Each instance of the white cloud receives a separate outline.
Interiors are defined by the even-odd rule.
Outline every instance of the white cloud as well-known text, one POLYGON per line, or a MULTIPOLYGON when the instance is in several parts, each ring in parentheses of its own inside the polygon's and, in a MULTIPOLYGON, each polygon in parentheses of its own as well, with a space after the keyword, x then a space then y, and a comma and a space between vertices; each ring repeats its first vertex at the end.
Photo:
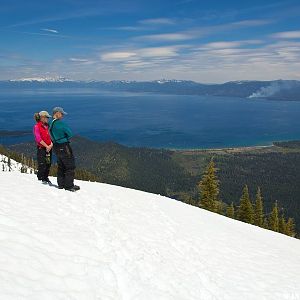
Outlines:
POLYGON ((138 60, 134 61, 129 61, 123 64, 125 65, 122 65, 126 68, 137 69, 139 69, 151 64, 150 62, 143 61, 139 61, 138 60))
POLYGON ((228 32, 236 30, 243 28, 254 27, 265 25, 272 21, 267 20, 253 19, 245 20, 237 22, 226 23, 217 25, 201 27, 196 27, 192 28, 182 31, 156 34, 152 34, 139 36, 132 38, 135 40, 140 40, 156 42, 161 41, 180 41, 196 39, 202 37, 211 35, 217 33, 224 32, 228 32))
POLYGON ((1 31, 3 31, 11 33, 22 34, 36 36, 45 36, 53 38, 72 38, 71 36, 59 34, 58 32, 54 34, 54 32, 48 32, 50 31, 44 32, 38 32, 22 31, 7 29, 1 29, 1 31))
POLYGON ((145 25, 171 25, 175 24, 175 21, 173 19, 167 18, 155 18, 151 19, 148 19, 140 20, 139 23, 145 25))
POLYGON ((147 28, 140 26, 122 26, 118 27, 109 27, 105 29, 112 30, 116 30, 131 31, 137 31, 146 30, 147 28))
POLYGON ((249 20, 244 20, 236 22, 233 22, 232 25, 234 25, 238 27, 252 27, 265 25, 273 22, 271 20, 263 19, 247 19, 249 20))
POLYGON ((58 31, 54 29, 44 28, 40 30, 53 33, 57 33, 55 34, 60 33, 58 31))
POLYGON ((91 61, 87 59, 78 58, 74 58, 72 57, 68 59, 73 62, 84 63, 91 61))
POLYGON ((173 57, 178 55, 179 48, 183 48, 183 46, 165 46, 163 47, 153 47, 135 48, 127 51, 107 52, 101 54, 101 59, 104 61, 132 61, 141 60, 144 58, 160 58, 173 57))
POLYGON ((196 49, 194 50, 216 49, 220 49, 237 48, 245 46, 254 45, 259 45, 265 43, 261 40, 238 40, 236 41, 219 41, 208 43, 203 45, 198 48, 194 48, 196 49))
POLYGON ((165 25, 165 26, 170 25, 175 25, 178 20, 167 18, 156 18, 152 19, 146 19, 138 21, 137 24, 132 25, 128 25, 116 27, 109 27, 105 29, 111 30, 115 30, 132 31, 144 31, 155 30, 165 25))
POLYGON ((173 57, 178 55, 178 47, 174 46, 169 46, 171 47, 156 47, 142 48, 137 51, 138 54, 142 57, 173 57))
POLYGON ((162 34, 146 35, 137 37, 136 39, 140 40, 151 41, 180 41, 189 40, 195 38, 195 35, 186 32, 178 32, 176 33, 166 33, 162 34))
POLYGON ((108 52, 101 55, 101 59, 104 61, 113 61, 124 60, 132 57, 136 55, 136 53, 132 52, 108 52))
MULTIPOLYGON (((216 82, 245 79, 259 79, 264 80, 280 78, 289 78, 300 79, 300 41, 285 39, 269 39, 263 40, 216 40, 209 43, 180 45, 175 43, 171 46, 147 46, 139 47, 139 43, 128 41, 124 44, 112 45, 104 45, 100 48, 95 48, 93 54, 57 60, 50 63, 42 61, 35 63, 29 60, 25 65, 23 60, 18 61, 12 57, 4 61, 6 65, 3 69, 2 77, 17 71, 29 77, 38 73, 47 71, 71 78, 84 79, 92 78, 102 80, 120 79, 131 80, 150 80, 164 77, 166 78, 189 79, 206 82, 216 82)), ((24 75, 18 74, 19 78, 24 75)))
POLYGON ((284 32, 280 32, 272 34, 271 37, 275 38, 286 39, 300 39, 300 31, 288 31, 284 32))
POLYGON ((174 57, 178 55, 179 46, 169 46, 164 47, 153 47, 137 48, 126 51, 106 52, 100 55, 102 61, 107 62, 117 62, 130 63, 138 65, 142 65, 146 60, 159 59, 170 58, 174 57))
POLYGON ((222 42, 215 42, 209 43, 203 46, 206 47, 216 49, 223 49, 237 47, 241 46, 241 42, 237 41, 228 42, 224 42, 220 41, 222 42))

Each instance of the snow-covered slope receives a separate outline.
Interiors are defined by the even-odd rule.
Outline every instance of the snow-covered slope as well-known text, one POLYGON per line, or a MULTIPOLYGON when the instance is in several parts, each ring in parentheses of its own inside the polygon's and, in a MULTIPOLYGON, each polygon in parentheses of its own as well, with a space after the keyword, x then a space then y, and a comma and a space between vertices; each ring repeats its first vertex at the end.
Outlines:
POLYGON ((31 168, 26 166, 26 168, 25 169, 23 165, 23 171, 22 168, 22 164, 15 161, 16 160, 10 159, 7 156, 0 154, 0 172, 21 172, 21 170, 25 173, 34 173, 34 170, 31 168))
POLYGON ((240 222, 157 195, 100 183, 78 182, 82 188, 77 194, 43 185, 37 181, 34 175, 0 171, 0 299, 31 300, 65 299, 108 300, 129 299, 140 300, 235 299, 271 300, 300 299, 300 241, 289 237, 240 222))

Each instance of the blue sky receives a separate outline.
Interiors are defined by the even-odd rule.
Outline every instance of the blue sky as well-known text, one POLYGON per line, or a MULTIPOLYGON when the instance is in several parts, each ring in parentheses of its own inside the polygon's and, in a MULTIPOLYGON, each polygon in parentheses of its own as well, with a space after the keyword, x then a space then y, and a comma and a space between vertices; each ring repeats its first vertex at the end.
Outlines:
POLYGON ((61 76, 73 79, 124 80, 187 79, 203 82, 223 82, 233 80, 243 80, 300 79, 300 1, 251 1, 229 0, 225 1, 169 0, 134 1, 120 0, 99 1, 91 0, 12 1, 2 0, 0 8, 0 79, 12 79, 25 77, 50 76, 61 76))

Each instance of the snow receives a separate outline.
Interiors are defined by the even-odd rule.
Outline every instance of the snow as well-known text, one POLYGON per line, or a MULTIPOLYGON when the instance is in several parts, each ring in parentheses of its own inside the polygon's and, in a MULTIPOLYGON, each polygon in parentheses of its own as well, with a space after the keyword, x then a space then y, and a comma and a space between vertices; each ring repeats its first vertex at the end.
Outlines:
POLYGON ((161 80, 157 80, 153 81, 153 82, 161 84, 168 83, 177 83, 190 82, 185 80, 181 80, 171 79, 172 80, 164 79, 159 79, 161 80))
POLYGON ((90 300, 164 300, 257 299, 300 299, 300 244, 299 240, 234 220, 157 195, 106 184, 76 181, 82 187, 79 192, 74 193, 43 185, 37 181, 35 175, 12 172, 0 172, 0 299, 33 300, 63 299, 90 300))
POLYGON ((69 79, 68 79, 64 77, 58 76, 54 76, 56 77, 30 77, 15 79, 9 80, 12 82, 59 82, 74 81, 69 79))
MULTIPOLYGON (((8 164, 8 157, 4 156, 5 155, 0 154, 0 172, 21 172, 22 164, 15 161, 16 160, 11 159, 10 166, 8 164)), ((34 173, 34 170, 31 168, 27 167, 25 171, 24 169, 24 173, 26 170, 26 173, 34 173)))

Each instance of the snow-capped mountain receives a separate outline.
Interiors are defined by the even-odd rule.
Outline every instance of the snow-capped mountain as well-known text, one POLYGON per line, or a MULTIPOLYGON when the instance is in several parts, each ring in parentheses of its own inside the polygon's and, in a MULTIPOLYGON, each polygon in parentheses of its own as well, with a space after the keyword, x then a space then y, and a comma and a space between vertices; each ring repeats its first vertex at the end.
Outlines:
POLYGON ((161 196, 116 186, 101 183, 77 182, 81 187, 80 192, 73 193, 40 184, 34 175, 15 172, 0 172, 1 191, 0 196, 0 299, 32 299, 120 300, 175 300, 262 299, 279 300, 300 298, 300 241, 296 239, 231 219, 161 196))
POLYGON ((172 80, 165 79, 161 79, 159 80, 155 80, 151 82, 156 83, 162 84, 169 83, 190 83, 193 81, 183 80, 170 79, 172 80))
POLYGON ((121 91, 141 93, 146 92, 176 95, 199 95, 225 97, 236 97, 252 99, 255 98, 261 98, 285 101, 300 101, 300 81, 281 80, 269 81, 249 81, 245 80, 239 81, 233 81, 220 84, 204 84, 187 80, 179 80, 175 79, 171 80, 165 79, 150 81, 140 81, 118 80, 107 81, 87 80, 73 80, 62 77, 32 77, 28 78, 23 78, 6 81, 0 81, 0 87, 18 89, 27 88, 37 88, 41 87, 54 88, 60 87, 69 88, 93 88, 102 90, 123 92, 121 91))
POLYGON ((66 77, 57 76, 55 77, 30 77, 15 79, 9 80, 12 82, 43 82, 41 83, 50 82, 68 82, 73 81, 73 80, 65 78, 66 77))

